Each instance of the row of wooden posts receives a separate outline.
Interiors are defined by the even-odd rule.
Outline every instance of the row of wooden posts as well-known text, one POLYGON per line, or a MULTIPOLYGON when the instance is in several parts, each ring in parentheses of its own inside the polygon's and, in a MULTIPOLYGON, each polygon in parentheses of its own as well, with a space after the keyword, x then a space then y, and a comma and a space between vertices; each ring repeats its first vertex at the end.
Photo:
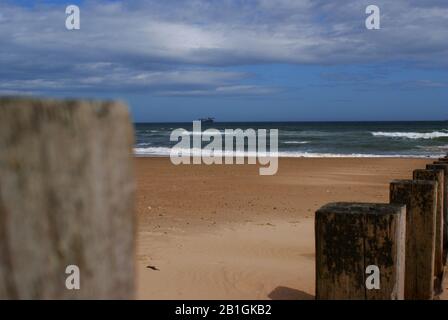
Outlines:
POLYGON ((315 213, 316 264, 316 299, 391 299, 422 300, 433 299, 441 293, 445 267, 447 263, 448 241, 448 156, 427 165, 425 169, 414 170, 412 180, 395 180, 390 183, 390 204, 366 203, 331 203, 324 206, 315 213), (376 279, 372 277, 378 276, 378 286, 371 286, 368 282, 376 279))

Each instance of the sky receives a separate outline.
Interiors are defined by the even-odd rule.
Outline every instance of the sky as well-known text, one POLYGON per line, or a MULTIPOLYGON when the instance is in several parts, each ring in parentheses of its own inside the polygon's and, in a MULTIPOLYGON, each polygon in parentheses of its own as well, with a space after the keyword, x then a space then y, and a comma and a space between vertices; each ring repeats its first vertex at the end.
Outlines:
POLYGON ((448 120, 448 0, 349 0, 345 1, 301 0, 233 0, 147 1, 137 0, 117 1, 95 0, 79 1, 0 0, 0 95, 20 95, 67 98, 117 99, 128 103, 135 122, 166 122, 190 121, 203 117, 215 117, 217 121, 339 121, 448 120), (369 30, 365 27, 366 7, 372 4, 379 6, 381 30, 369 30), (76 4, 80 9, 80 30, 66 30, 66 6, 76 4))

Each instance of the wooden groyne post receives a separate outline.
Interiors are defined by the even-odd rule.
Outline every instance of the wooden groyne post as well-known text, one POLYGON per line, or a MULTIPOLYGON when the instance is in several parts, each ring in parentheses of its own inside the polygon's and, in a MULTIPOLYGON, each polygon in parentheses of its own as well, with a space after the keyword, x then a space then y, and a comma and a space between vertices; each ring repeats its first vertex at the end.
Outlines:
POLYGON ((428 164, 425 168, 432 170, 443 170, 444 174, 443 197, 443 260, 446 265, 448 258, 448 164, 438 163, 434 164, 428 164))
POLYGON ((395 180, 390 185, 390 203, 404 205, 406 205, 406 247, 405 270, 405 300, 424 299, 432 299, 434 294, 434 275, 436 220, 437 189, 438 187, 437 182, 433 181, 413 180, 395 180))
POLYGON ((134 254, 133 173, 131 155, 133 132, 127 108, 119 103, 17 99, 0 99, 0 299, 110 299, 133 298, 134 286, 134 254), (78 285, 76 267, 79 271, 78 285))
POLYGON ((443 203, 444 195, 443 197, 444 187, 444 170, 440 169, 428 169, 426 170, 422 169, 418 169, 413 171, 413 180, 422 180, 435 181, 437 182, 436 217, 435 251, 434 274, 436 278, 435 287, 438 291, 442 290, 441 286, 442 284, 444 268, 443 253, 443 203))
POLYGON ((316 265, 316 299, 404 299, 404 280, 405 218, 405 207, 401 205, 362 203, 341 203, 329 203, 317 211, 315 217, 316 265), (380 278, 380 287, 376 289, 368 288, 366 282, 367 272, 371 266, 378 267, 380 278))

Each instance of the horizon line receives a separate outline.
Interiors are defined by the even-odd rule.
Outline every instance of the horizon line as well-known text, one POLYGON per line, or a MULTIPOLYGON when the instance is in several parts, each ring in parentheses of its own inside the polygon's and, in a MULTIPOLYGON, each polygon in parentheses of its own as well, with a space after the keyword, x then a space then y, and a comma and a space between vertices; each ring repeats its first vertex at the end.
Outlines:
MULTIPOLYGON (((232 121, 214 121, 213 124, 226 123, 367 123, 390 122, 388 123, 397 122, 405 123, 414 122, 448 122, 448 119, 444 120, 300 120, 294 121, 296 120, 290 121, 292 120, 285 121, 281 120, 269 121, 265 120, 261 121, 251 121, 253 120, 246 121, 242 120, 232 121)), ((187 123, 191 123, 194 121, 200 121, 197 119, 187 121, 132 121, 132 123, 137 124, 157 124, 176 123, 180 123, 184 124, 187 123)))

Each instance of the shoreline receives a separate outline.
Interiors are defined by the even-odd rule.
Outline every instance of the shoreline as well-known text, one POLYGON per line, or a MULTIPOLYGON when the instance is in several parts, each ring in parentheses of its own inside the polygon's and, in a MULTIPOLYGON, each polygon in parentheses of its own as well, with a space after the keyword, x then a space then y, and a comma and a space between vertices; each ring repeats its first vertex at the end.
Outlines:
MULTIPOLYGON (((371 155, 353 156, 345 155, 323 156, 283 156, 279 155, 278 158, 285 159, 392 159, 415 160, 422 160, 426 159, 430 160, 437 159, 441 157, 446 156, 444 153, 440 155, 426 156, 416 156, 418 155, 413 156, 403 155, 404 156, 399 155, 395 156, 375 155, 371 155)), ((134 158, 170 158, 170 155, 155 155, 137 154, 133 153, 132 156, 134 158)))

